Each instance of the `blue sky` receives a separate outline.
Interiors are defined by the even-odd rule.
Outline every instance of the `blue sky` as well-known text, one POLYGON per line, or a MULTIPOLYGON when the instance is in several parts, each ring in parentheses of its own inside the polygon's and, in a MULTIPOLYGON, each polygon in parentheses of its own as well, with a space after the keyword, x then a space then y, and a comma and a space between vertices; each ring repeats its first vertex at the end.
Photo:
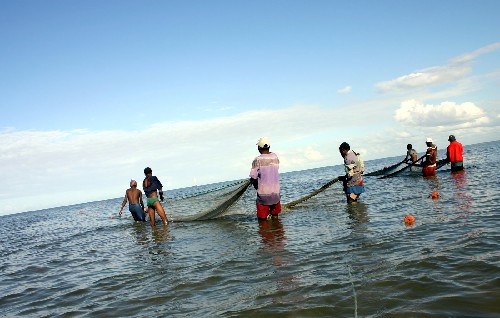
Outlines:
POLYGON ((418 152, 423 152, 425 137, 433 137, 440 148, 447 147, 447 136, 452 132, 465 144, 497 140, 499 135, 500 71, 500 2, 496 1, 112 1, 21 1, 0 1, 0 171, 5 180, 11 180, 0 194, 0 215, 122 196, 130 178, 141 180, 143 167, 150 166, 169 189, 247 177, 250 163, 256 154, 255 143, 261 135, 271 138, 272 150, 280 154, 282 172, 339 164, 338 144, 346 140, 368 160, 403 154, 407 143, 413 143, 418 152))

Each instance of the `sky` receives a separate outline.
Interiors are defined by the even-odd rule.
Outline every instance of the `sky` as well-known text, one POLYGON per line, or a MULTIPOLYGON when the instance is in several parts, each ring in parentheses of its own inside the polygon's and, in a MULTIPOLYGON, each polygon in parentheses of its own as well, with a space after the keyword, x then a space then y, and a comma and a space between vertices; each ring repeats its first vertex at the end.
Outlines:
POLYGON ((97 0, 0 0, 0 172, 4 185, 0 192, 0 215, 122 197, 131 179, 142 181, 144 168, 149 166, 167 190, 247 178, 253 158, 258 155, 255 143, 262 135, 269 138, 272 151, 279 155, 281 173, 342 164, 338 147, 344 140, 366 160, 406 155, 406 144, 411 143, 420 154, 425 150, 425 139, 431 136, 440 150, 446 148, 448 135, 453 133, 464 145, 498 140, 500 130, 500 0, 393 1, 279 0, 168 0, 163 1, 97 0))

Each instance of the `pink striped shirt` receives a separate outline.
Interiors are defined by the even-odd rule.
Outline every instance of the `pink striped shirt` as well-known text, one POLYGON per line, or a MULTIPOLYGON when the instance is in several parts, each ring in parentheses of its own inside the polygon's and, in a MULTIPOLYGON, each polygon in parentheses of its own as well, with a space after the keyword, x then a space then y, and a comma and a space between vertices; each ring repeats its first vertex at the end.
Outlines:
POLYGON ((270 205, 277 204, 280 200, 280 189, 279 166, 279 159, 275 153, 271 153, 267 154, 262 154, 255 158, 252 164, 252 168, 249 176, 254 179, 258 179, 257 199, 257 203, 265 205, 270 205))

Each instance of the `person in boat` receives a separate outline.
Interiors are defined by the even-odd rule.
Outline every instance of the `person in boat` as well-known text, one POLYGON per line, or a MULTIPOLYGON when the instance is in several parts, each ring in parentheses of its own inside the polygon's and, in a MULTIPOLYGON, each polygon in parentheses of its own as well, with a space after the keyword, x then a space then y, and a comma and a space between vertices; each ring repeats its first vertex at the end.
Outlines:
POLYGON ((423 168, 422 169, 422 174, 424 177, 431 176, 435 176, 436 172, 437 151, 437 147, 433 142, 432 138, 427 138, 426 141, 427 148, 426 153, 425 159, 422 163, 423 168))
POLYGON ((130 182, 130 188, 126 190, 125 196, 119 213, 120 218, 122 216, 122 212, 128 200, 129 203, 129 210, 131 214, 135 221, 145 221, 145 216, 144 205, 142 197, 142 193, 137 187, 137 181, 132 179, 130 182))
POLYGON ((157 177, 152 175, 152 170, 149 166, 144 169, 145 178, 143 181, 143 188, 145 195, 146 193, 147 201, 148 213, 150 217, 150 222, 153 227, 155 224, 155 211, 160 217, 165 226, 168 222, 164 209, 160 202, 164 202, 164 198, 162 189, 163 187, 160 181, 157 177), (160 198, 158 200, 158 193, 160 198))
POLYGON ((276 154, 270 151, 270 141, 265 137, 261 137, 257 143, 257 149, 260 154, 253 161, 249 176, 254 187, 257 191, 256 206, 258 220, 263 220, 273 218, 278 218, 279 213, 281 212, 280 195, 279 159, 276 154))
POLYGON ((412 144, 407 144, 407 154, 405 159, 404 160, 405 163, 409 163, 407 162, 411 161, 411 163, 416 163, 418 159, 417 153, 415 149, 414 150, 412 144))
POLYGON ((343 182, 343 187, 346 197, 348 203, 358 202, 357 201, 360 195, 360 194, 364 192, 364 188, 362 174, 364 169, 362 162, 358 156, 360 155, 350 149, 350 145, 346 142, 343 142, 339 147, 339 151, 341 155, 344 159, 344 165, 346 174, 344 176, 340 176, 337 178, 343 182))
POLYGON ((463 147, 461 143, 457 141, 454 135, 450 135, 448 139, 450 143, 448 147, 447 148, 447 161, 451 163, 451 170, 452 172, 461 171, 464 169, 463 164, 463 147))

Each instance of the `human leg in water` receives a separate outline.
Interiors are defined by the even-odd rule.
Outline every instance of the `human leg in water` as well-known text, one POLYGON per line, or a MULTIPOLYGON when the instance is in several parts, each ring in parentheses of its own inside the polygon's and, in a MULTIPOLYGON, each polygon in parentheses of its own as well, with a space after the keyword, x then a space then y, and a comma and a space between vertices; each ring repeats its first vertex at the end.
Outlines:
POLYGON ((148 212, 150 218, 150 222, 151 226, 155 226, 155 209, 152 207, 148 207, 147 213, 148 212))
POLYGON ((347 202, 348 203, 356 203, 359 196, 359 195, 352 193, 348 194, 346 194, 347 202))
POLYGON ((166 225, 168 222, 165 212, 160 202, 158 201, 154 203, 154 207, 157 213, 160 217, 161 218, 164 225, 166 225))

